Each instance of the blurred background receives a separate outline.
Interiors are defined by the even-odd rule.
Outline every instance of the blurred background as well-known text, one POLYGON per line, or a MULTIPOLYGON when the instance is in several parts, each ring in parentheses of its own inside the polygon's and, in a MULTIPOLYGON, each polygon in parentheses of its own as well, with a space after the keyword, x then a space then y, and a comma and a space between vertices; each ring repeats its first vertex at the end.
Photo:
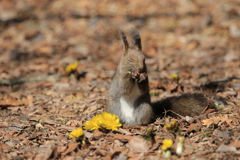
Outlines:
MULTIPOLYGON (((65 75, 65 66, 78 60, 79 64, 77 69, 79 74, 77 79, 84 80, 96 86, 102 86, 104 91, 107 89, 122 54, 122 43, 118 31, 119 27, 127 33, 129 29, 134 27, 139 29, 142 39, 143 51, 147 58, 147 62, 150 80, 151 88, 161 88, 162 83, 167 83, 172 74, 176 73, 185 79, 185 85, 190 83, 197 86, 213 81, 230 77, 240 77, 240 2, 237 0, 220 0, 216 1, 188 0, 140 0, 136 1, 118 0, 114 1, 106 0, 99 1, 79 0, 1 0, 0 3, 0 79, 4 79, 8 80, 16 78, 27 77, 44 73, 65 75)), ((67 78, 62 77, 55 81, 68 82, 67 78)), ((235 89, 239 91, 239 84, 238 82, 235 89)))

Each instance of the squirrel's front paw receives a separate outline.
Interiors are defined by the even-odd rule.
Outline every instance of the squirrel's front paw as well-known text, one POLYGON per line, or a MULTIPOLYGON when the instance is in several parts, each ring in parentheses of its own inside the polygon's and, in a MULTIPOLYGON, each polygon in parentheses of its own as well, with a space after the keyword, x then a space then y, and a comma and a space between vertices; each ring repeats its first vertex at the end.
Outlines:
POLYGON ((137 72, 131 72, 131 77, 134 79, 138 79, 139 73, 137 72))
POLYGON ((147 73, 146 73, 132 72, 131 75, 133 79, 137 79, 139 83, 143 81, 147 78, 147 73))
POLYGON ((140 73, 139 76, 138 80, 140 81, 138 81, 139 83, 143 81, 147 78, 147 73, 140 73))

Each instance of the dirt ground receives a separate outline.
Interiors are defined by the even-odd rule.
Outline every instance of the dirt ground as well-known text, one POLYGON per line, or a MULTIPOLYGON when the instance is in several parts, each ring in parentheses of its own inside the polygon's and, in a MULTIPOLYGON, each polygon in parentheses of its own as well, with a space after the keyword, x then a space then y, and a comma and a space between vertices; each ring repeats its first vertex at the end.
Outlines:
POLYGON ((161 159, 162 144, 164 139, 171 139, 175 142, 170 150, 172 154, 171 159, 239 159, 240 155, 240 40, 240 2, 236 0, 203 1, 199 0, 145 0, 131 1, 121 0, 115 1, 105 0, 99 1, 77 0, 0 0, 0 148, 0 159, 68 159, 114 159, 118 160, 133 159, 161 159), (180 135, 185 137, 183 154, 177 155, 176 150, 177 136, 165 130, 164 125, 174 119, 171 117, 165 117, 147 126, 128 126, 124 125, 117 131, 105 132, 101 130, 90 131, 84 130, 87 146, 82 146, 73 139, 69 139, 69 132, 81 126, 95 115, 103 112, 106 106, 108 89, 122 54, 122 43, 118 31, 119 27, 126 32, 133 27, 138 29, 142 38, 143 52, 146 56, 152 102, 158 100, 183 93, 202 93, 215 102, 219 109, 216 113, 208 111, 190 121, 185 116, 177 119, 180 130, 180 135), (80 62, 74 74, 69 75, 65 70, 66 66, 76 61, 80 62), (142 138, 148 127, 155 133, 154 141, 146 141, 142 138), (179 74, 179 84, 172 80, 172 74, 179 74))

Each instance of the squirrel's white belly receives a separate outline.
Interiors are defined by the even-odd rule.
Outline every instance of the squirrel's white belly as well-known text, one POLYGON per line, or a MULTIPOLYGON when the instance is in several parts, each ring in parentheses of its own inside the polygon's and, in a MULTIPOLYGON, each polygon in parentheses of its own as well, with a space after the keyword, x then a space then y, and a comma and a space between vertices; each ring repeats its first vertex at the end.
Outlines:
POLYGON ((134 108, 134 103, 140 95, 140 93, 137 83, 137 81, 136 81, 132 90, 130 94, 126 96, 123 96, 120 98, 121 110, 123 118, 124 120, 125 118, 125 123, 130 123, 128 124, 135 123, 134 108))

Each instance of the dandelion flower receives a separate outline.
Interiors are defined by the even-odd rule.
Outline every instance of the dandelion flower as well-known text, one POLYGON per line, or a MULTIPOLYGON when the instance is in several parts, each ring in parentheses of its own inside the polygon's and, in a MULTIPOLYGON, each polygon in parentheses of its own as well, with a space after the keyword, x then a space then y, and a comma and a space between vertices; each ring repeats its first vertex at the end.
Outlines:
POLYGON ((171 77, 173 81, 178 82, 179 80, 179 75, 175 73, 174 74, 173 73, 171 77))
POLYGON ((185 137, 179 137, 179 143, 183 143, 185 139, 183 138, 185 137))
POLYGON ((84 124, 84 128, 86 129, 95 130, 100 128, 102 129, 113 130, 117 130, 122 124, 120 123, 120 119, 115 115, 110 113, 104 112, 101 114, 99 114, 93 117, 94 118, 90 121, 88 121, 84 124))
POLYGON ((76 70, 78 66, 78 61, 76 61, 72 64, 67 65, 66 70, 67 73, 70 73, 76 71, 76 70))
POLYGON ((108 129, 109 130, 116 130, 121 126, 123 125, 120 123, 120 119, 114 114, 109 113, 105 112, 103 112, 102 115, 101 122, 100 120, 100 125, 104 128, 108 129))
POLYGON ((90 130, 88 129, 92 130, 95 130, 99 128, 99 126, 97 122, 93 121, 86 121, 86 123, 84 125, 84 129, 90 130))
POLYGON ((162 150, 165 150, 163 151, 167 150, 167 149, 172 147, 173 141, 170 139, 167 139, 163 140, 162 150))
POLYGON ((95 130, 100 128, 99 122, 101 118, 101 115, 99 114, 95 116, 94 116, 92 120, 90 121, 86 121, 86 123, 84 125, 84 129, 86 129, 95 130))
POLYGON ((70 131, 69 138, 77 138, 83 135, 83 131, 81 127, 80 127, 76 129, 71 132, 70 131))
POLYGON ((168 130, 169 132, 173 132, 173 133, 178 131, 179 127, 178 129, 178 124, 176 120, 172 121, 172 122, 165 125, 164 128, 168 130))

